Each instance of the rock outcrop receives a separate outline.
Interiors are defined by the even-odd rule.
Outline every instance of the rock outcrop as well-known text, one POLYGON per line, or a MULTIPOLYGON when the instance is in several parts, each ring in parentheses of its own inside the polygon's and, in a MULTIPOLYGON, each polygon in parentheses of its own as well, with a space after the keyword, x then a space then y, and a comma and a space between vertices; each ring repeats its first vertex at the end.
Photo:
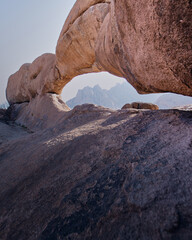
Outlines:
POLYGON ((133 0, 116 1, 112 0, 94 0, 90 1, 86 0, 77 0, 66 21, 59 37, 56 49, 56 56, 48 54, 41 57, 36 60, 31 65, 25 64, 16 74, 12 75, 9 79, 7 90, 7 98, 10 103, 29 101, 35 96, 51 92, 60 94, 66 83, 76 76, 85 73, 103 71, 107 71, 118 76, 126 78, 140 93, 171 92, 192 96, 192 47, 191 43, 192 39, 192 10, 191 1, 183 0, 175 2, 167 0, 163 1, 142 0, 137 2, 133 0))
POLYGON ((95 0, 78 0, 71 11, 58 40, 56 54, 45 54, 38 58, 31 64, 24 64, 20 70, 9 78, 7 89, 7 98, 11 106, 7 111, 0 111, 0 240, 57 240, 61 239, 82 240, 86 239, 153 240, 192 239, 192 159, 192 114, 190 106, 180 109, 156 111, 140 109, 132 109, 113 110, 91 105, 77 106, 71 111, 58 96, 65 84, 77 75, 97 71, 106 71, 125 78, 141 93, 170 91, 192 96, 191 69, 191 34, 192 14, 191 1, 147 0, 136 1, 130 0, 115 1, 95 0))
POLYGON ((59 77, 58 73, 55 68, 55 63, 56 59, 54 54, 44 54, 36 59, 33 63, 29 64, 24 64, 19 70, 19 71, 9 77, 7 88, 7 99, 10 104, 15 103, 20 103, 29 101, 33 98, 44 93, 49 92, 54 92, 54 87, 56 82, 59 77))
POLYGON ((31 64, 24 64, 19 70, 19 71, 11 76, 8 81, 7 91, 7 98, 10 103, 17 103, 29 101, 37 95, 40 95, 46 93, 53 93, 60 94, 64 86, 74 77, 81 74, 92 72, 98 72, 104 70, 95 60, 95 44, 98 37, 98 33, 105 18, 105 17, 109 11, 109 1, 102 1, 94 0, 92 1, 78 0, 75 4, 68 17, 61 32, 56 49, 56 56, 53 54, 45 54, 37 59, 31 64))
POLYGON ((104 70, 96 60, 95 55, 96 42, 98 38, 98 34, 100 30, 104 20, 110 9, 110 4, 105 1, 83 1, 81 0, 76 2, 62 30, 57 44, 56 53, 57 63, 57 67, 62 77, 65 79, 71 80, 74 77, 81 74, 93 72, 98 72, 104 70), (82 3, 86 5, 86 9, 82 8, 82 3))
POLYGON ((32 131, 45 129, 48 128, 55 126, 63 119, 66 114, 70 109, 62 100, 58 95, 48 93, 41 96, 37 96, 37 97, 33 99, 28 103, 15 104, 11 106, 11 109, 10 120, 21 126, 25 126, 26 127, 32 131))
MULTIPOLYGON (((29 122, 28 128, 32 127, 33 133, 23 126, 18 126, 13 123, 8 125, 0 121, 0 240, 34 240, 85 239, 134 240, 139 239, 144 240, 177 239, 188 240, 192 238, 192 177, 191 173, 192 165, 191 159, 192 153, 192 115, 191 110, 166 110, 158 111, 129 109, 115 111, 92 105, 86 105, 78 106, 69 112, 63 105, 57 97, 52 98, 48 95, 51 108, 55 107, 55 112, 60 111, 59 115, 55 116, 55 125, 50 126, 39 123, 46 121, 46 117, 52 118, 48 112, 44 112, 44 119, 39 118, 38 125, 34 126, 29 122)), ((37 110, 44 107, 44 101, 37 101, 37 110)), ((21 108, 21 114, 25 111, 30 111, 26 108, 21 108)), ((9 111, 9 116, 14 116, 14 107, 12 115, 9 111)))
POLYGON ((150 103, 136 102, 134 102, 130 104, 129 103, 124 105, 122 108, 123 109, 127 109, 131 108, 138 109, 147 109, 154 110, 158 110, 159 108, 157 105, 150 103))
POLYGON ((192 46, 191 42, 192 38, 192 5, 191 1, 182 0, 175 2, 167 0, 163 1, 143 0, 139 1, 129 0, 111 1, 111 8, 110 13, 105 20, 100 33, 96 51, 97 57, 106 70, 110 72, 111 66, 119 71, 140 93, 159 92, 163 92, 168 91, 188 95, 192 94, 191 88, 192 84, 192 46))

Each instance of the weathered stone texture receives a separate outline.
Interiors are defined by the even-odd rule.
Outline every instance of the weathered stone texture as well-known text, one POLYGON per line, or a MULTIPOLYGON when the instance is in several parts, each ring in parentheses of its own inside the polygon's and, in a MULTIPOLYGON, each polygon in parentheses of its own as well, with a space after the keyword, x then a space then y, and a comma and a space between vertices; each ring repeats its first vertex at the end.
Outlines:
POLYGON ((91 72, 106 71, 118 76, 124 77, 141 93, 172 92, 192 96, 192 12, 191 1, 183 0, 179 1, 161 0, 145 0, 137 1, 131 0, 113 1, 115 0, 107 1, 91 0, 93 1, 77 0, 66 21, 59 37, 56 49, 56 57, 48 55, 40 58, 30 65, 25 65, 15 74, 10 77, 7 89, 7 98, 10 103, 29 101, 34 96, 49 92, 60 94, 64 86, 74 77, 78 75, 91 72), (35 73, 31 75, 31 68, 36 68, 35 73), (42 72, 38 69, 43 69, 42 72))
MULTIPOLYGON (((10 135, 7 140, 0 143, 0 239, 5 240, 31 240, 88 239, 92 240, 105 239, 134 240, 139 239, 160 240, 164 239, 169 240, 175 239, 190 240, 192 236, 192 177, 191 173, 192 139, 191 135, 192 127, 191 111, 173 110, 154 111, 133 109, 114 111, 92 105, 76 106, 72 111, 60 111, 60 121, 55 120, 55 126, 49 127, 40 124, 33 134, 25 128, 6 124, 6 131, 10 135)), ((0 137, 1 141, 4 126, 0 123, 1 132, 0 137)), ((61 110, 63 104, 58 101, 55 109, 61 104, 61 110)), ((44 104, 39 101, 39 107, 44 104)))

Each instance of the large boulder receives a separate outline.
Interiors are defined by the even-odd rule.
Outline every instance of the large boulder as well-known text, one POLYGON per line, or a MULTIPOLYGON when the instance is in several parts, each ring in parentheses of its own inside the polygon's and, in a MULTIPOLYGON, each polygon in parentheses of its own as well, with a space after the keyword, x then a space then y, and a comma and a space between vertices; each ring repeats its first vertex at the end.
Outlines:
POLYGON ((192 5, 191 1, 181 0, 182 1, 157 0, 159 1, 147 0, 136 1, 132 0, 123 0, 121 1, 111 1, 111 9, 110 13, 105 20, 99 35, 96 52, 97 58, 101 65, 109 72, 115 73, 114 69, 119 71, 140 93, 173 92, 192 96, 192 5))

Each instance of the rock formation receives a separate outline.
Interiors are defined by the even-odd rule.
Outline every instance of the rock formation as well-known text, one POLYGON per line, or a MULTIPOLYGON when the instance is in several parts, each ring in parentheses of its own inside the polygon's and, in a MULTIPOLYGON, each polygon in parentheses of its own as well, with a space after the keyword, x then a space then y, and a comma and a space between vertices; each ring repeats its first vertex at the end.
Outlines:
POLYGON ((113 74, 126 78, 140 93, 173 92, 191 96, 192 92, 192 10, 191 1, 183 0, 175 2, 167 0, 163 1, 141 0, 142 1, 126 0, 122 1, 106 0, 77 0, 66 21, 59 37, 56 49, 56 56, 47 54, 40 57, 31 64, 26 64, 22 66, 20 70, 9 78, 7 90, 7 98, 10 103, 22 102, 29 101, 37 95, 48 93, 55 93, 60 94, 66 83, 76 76, 85 73, 103 71, 107 71, 113 74))
POLYGON ((99 35, 98 49, 96 49, 97 57, 106 70, 110 72, 109 60, 114 68, 121 72, 124 77, 141 93, 154 92, 164 92, 166 91, 180 93, 186 95, 191 95, 192 77, 191 67, 192 65, 192 5, 191 1, 182 0, 177 2, 166 0, 162 1, 144 0, 139 1, 129 0, 111 1, 111 8, 110 13, 105 20, 99 35))
POLYGON ((10 77, 8 81, 7 90, 7 99, 9 103, 20 103, 29 101, 33 98, 44 93, 52 91, 52 93, 56 82, 59 77, 58 72, 56 72, 55 67, 55 55, 53 54, 44 54, 36 59, 33 63, 29 64, 24 64, 19 70, 19 71, 12 75, 10 77))
POLYGON ((11 113, 9 117, 13 121, 17 124, 24 126, 33 131, 52 127, 57 125, 64 116, 70 109, 62 100, 58 95, 48 93, 41 96, 38 96, 30 101, 28 104, 28 102, 20 104, 15 104, 11 106, 11 113))
POLYGON ((113 110, 86 104, 70 110, 58 95, 66 83, 76 75, 96 71, 106 71, 124 77, 141 93, 170 91, 192 96, 191 69, 191 23, 191 1, 147 0, 136 1, 130 0, 112 1, 102 0, 78 0, 71 11, 59 38, 55 54, 45 54, 36 59, 33 63, 23 65, 20 70, 9 78, 7 89, 7 98, 11 106, 7 111, 0 110, 0 240, 7 240, 85 240, 124 239, 159 240, 187 240, 192 239, 192 164, 191 160, 192 152, 192 108, 156 111, 140 109, 132 109, 113 110))
POLYGON ((122 108, 123 109, 127 109, 131 108, 138 109, 145 109, 158 110, 159 108, 157 105, 150 103, 136 102, 134 102, 130 104, 129 103, 124 105, 122 108))
MULTIPOLYGON (((42 123, 49 117, 53 124, 54 119, 48 112, 44 114, 44 119, 40 119, 35 127, 28 121, 30 130, 36 131, 33 133, 26 128, 0 122, 0 230, 0 240, 7 240, 57 240, 61 239, 82 240, 89 239, 93 240, 104 239, 134 240, 139 239, 144 240, 177 239, 188 240, 192 238, 192 177, 191 173, 192 165, 191 159, 192 153, 192 124, 191 111, 175 110, 168 110, 156 111, 131 109, 115 111, 92 105, 78 106, 68 112, 58 98, 52 99, 56 109, 60 109, 60 113, 55 118, 55 124, 50 127, 42 123)), ((44 101, 38 101, 38 110, 44 101)))
POLYGON ((56 49, 56 56, 53 54, 45 54, 37 59, 31 64, 24 64, 17 73, 13 74, 9 79, 7 89, 7 98, 10 103, 16 103, 30 101, 34 96, 46 93, 55 93, 60 94, 64 86, 74 77, 80 74, 92 72, 97 72, 104 70, 95 60, 95 45, 99 31, 107 13, 109 12, 109 1, 102 1, 94 0, 92 1, 78 0, 75 4, 68 17, 61 32, 56 49))

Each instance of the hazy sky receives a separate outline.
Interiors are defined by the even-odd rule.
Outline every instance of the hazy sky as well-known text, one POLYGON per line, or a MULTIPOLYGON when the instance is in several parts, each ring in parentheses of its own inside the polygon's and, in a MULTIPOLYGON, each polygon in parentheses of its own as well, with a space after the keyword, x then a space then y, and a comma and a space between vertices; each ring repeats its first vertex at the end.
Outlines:
MULTIPOLYGON (((0 79, 0 103, 5 102, 5 93, 8 77, 19 69, 22 64, 33 61, 37 57, 44 53, 49 52, 54 53, 58 37, 67 16, 75 1, 76 0, 0 0, 0 79)), ((100 73, 98 74, 90 74, 81 76, 74 79, 64 88, 62 95, 65 101, 73 97, 76 93, 78 89, 88 85, 93 86, 98 83, 102 88, 110 88, 118 82, 125 81, 121 79, 105 73, 100 73)))

